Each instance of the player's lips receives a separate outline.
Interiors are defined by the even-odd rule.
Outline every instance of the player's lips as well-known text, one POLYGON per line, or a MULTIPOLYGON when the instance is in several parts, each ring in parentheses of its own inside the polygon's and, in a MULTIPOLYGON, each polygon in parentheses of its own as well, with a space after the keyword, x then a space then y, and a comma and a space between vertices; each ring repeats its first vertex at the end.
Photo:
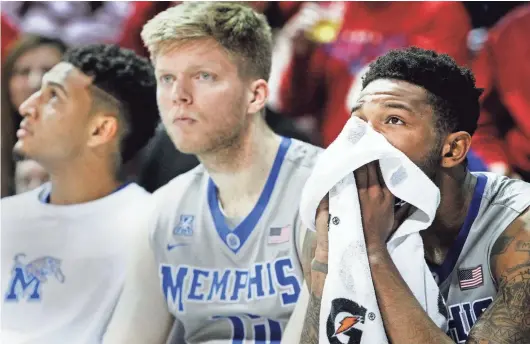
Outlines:
POLYGON ((33 134, 33 133, 29 128, 26 122, 22 122, 20 125, 20 128, 17 130, 16 135, 19 139, 33 134))
POLYGON ((196 120, 190 117, 186 116, 176 116, 173 121, 174 124, 181 125, 187 125, 192 124, 196 122, 196 120))

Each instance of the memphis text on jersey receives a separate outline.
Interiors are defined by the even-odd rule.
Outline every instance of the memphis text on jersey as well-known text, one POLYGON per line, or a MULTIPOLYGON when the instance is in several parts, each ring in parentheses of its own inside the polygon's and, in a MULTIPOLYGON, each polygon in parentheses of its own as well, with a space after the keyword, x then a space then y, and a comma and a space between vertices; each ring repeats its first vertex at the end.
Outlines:
POLYGON ((471 329, 480 317, 493 301, 493 297, 488 297, 470 302, 457 303, 448 307, 449 313, 449 317, 448 321, 449 331, 448 333, 455 342, 460 344, 466 342, 469 333, 471 329))
POLYGON ((292 305, 296 303, 301 289, 300 280, 296 277, 294 267, 290 258, 284 257, 271 262, 263 263, 257 263, 247 269, 212 269, 192 267, 185 265, 174 266, 165 264, 160 265, 161 286, 169 306, 180 313, 185 312, 185 302, 204 303, 216 302, 233 303, 245 302, 279 296, 282 306, 292 305))

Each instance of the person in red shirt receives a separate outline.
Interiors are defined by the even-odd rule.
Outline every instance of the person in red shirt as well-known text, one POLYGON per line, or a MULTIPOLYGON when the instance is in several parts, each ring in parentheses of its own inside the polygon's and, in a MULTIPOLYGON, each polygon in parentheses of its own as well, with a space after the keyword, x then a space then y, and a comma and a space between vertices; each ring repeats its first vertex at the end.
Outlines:
POLYGON ((5 58, 7 54, 7 50, 12 43, 18 39, 19 33, 15 26, 10 21, 6 16, 2 14, 0 18, 1 29, 0 27, 2 37, 1 38, 1 60, 3 64, 5 58))
POLYGON ((351 106, 359 73, 374 59, 390 50, 410 46, 416 46, 449 54, 461 65, 466 65, 468 61, 467 36, 471 26, 469 17, 463 5, 457 2, 344 2, 341 16, 342 25, 335 39, 328 44, 315 44, 306 39, 309 21, 315 23, 323 18, 303 11, 309 7, 321 6, 337 8, 337 4, 306 4, 285 28, 292 44, 290 54, 289 63, 282 64, 286 67, 277 73, 281 74, 277 91, 278 101, 274 106, 276 110, 292 116, 312 115, 319 118, 323 145, 327 146, 337 137, 350 115, 351 106), (298 22, 295 26, 292 22, 298 22))
POLYGON ((138 1, 132 3, 130 14, 123 24, 123 30, 121 36, 118 40, 119 46, 135 51, 139 55, 144 56, 148 56, 148 53, 141 40, 140 33, 144 24, 160 12, 178 3, 179 2, 165 1, 161 2, 155 1, 156 2, 146 1, 138 1))
POLYGON ((524 5, 512 11, 490 30, 487 41, 473 63, 473 69, 476 76, 478 86, 486 89, 481 99, 482 109, 477 130, 473 139, 473 146, 475 151, 489 166, 490 170, 507 175, 516 173, 523 177, 526 181, 530 181, 530 115, 530 66, 527 61, 530 54, 530 43, 527 36, 530 31, 530 5, 524 5))

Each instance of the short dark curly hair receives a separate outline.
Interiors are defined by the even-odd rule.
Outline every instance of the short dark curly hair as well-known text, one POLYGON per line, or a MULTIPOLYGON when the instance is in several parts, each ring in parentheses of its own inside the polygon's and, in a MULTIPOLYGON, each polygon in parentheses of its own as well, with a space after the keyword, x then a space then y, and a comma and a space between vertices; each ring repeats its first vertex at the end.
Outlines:
POLYGON ((405 81, 421 87, 428 91, 428 101, 432 107, 436 116, 435 127, 439 135, 460 131, 466 131, 472 136, 476 129, 480 111, 479 98, 483 90, 475 87, 475 79, 471 71, 464 67, 458 66, 454 59, 446 54, 439 54, 431 50, 427 50, 416 47, 410 47, 403 49, 392 50, 374 61, 365 75, 362 84, 363 89, 371 82, 378 79, 395 79, 405 81))
MULTIPOLYGON (((94 78, 93 85, 111 95, 120 102, 119 114, 124 121, 125 129, 120 145, 122 162, 126 162, 135 156, 138 151, 146 144, 153 135, 158 121, 158 111, 156 99, 156 81, 153 68, 147 59, 136 55, 133 51, 121 48, 116 45, 96 44, 69 49, 64 56, 63 61, 70 63, 86 74, 94 78)), ((99 99, 94 99, 95 103, 99 99)))

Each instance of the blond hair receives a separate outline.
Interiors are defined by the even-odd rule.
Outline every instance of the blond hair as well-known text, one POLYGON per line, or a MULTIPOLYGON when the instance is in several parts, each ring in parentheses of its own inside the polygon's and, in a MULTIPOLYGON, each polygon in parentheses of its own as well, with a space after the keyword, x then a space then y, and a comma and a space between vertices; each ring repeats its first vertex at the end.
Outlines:
POLYGON ((185 2, 177 6, 172 7, 160 13, 143 26, 141 37, 151 56, 152 61, 156 63, 156 56, 176 44, 198 39, 213 38, 234 59, 242 76, 249 77, 255 77, 268 80, 270 74, 272 49, 272 38, 271 29, 264 15, 257 13, 250 7, 234 3, 210 2, 203 3, 199 2, 185 2))

